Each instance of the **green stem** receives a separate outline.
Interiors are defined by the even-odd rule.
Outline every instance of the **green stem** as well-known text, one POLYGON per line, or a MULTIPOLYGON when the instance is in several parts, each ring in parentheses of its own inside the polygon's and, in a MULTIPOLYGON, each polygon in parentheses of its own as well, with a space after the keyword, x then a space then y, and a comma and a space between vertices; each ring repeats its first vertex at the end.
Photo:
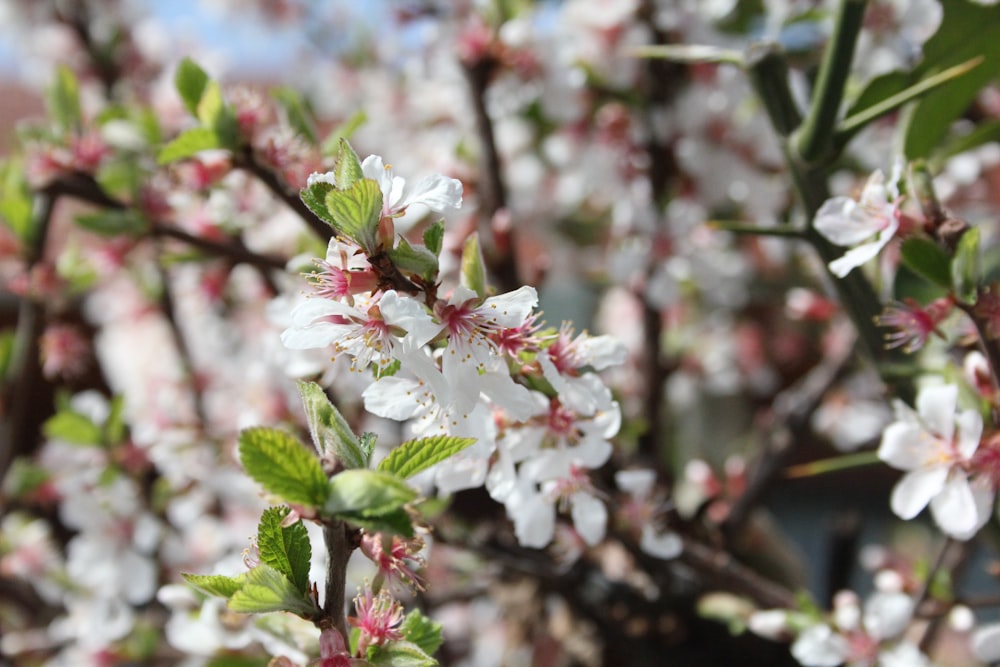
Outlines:
POLYGON ((876 451, 866 451, 857 453, 844 455, 815 461, 786 468, 785 473, 785 478, 801 478, 845 470, 857 467, 875 464, 880 462, 876 451))
POLYGON ((842 0, 839 7, 831 40, 824 55, 811 102, 811 106, 805 120, 796 133, 795 142, 797 153, 808 164, 826 159, 833 148, 836 124, 846 84, 850 71, 857 39, 862 25, 866 4, 865 0, 842 0))

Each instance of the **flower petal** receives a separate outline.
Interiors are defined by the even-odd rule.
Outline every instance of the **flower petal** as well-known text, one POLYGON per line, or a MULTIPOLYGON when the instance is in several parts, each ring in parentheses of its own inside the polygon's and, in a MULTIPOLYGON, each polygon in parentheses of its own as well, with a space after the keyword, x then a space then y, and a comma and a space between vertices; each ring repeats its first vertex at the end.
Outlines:
POLYGON ((928 444, 932 444, 933 440, 927 437, 919 424, 896 421, 884 429, 878 453, 878 458, 897 469, 906 470, 912 470, 921 466, 928 457, 928 444))
POLYGON ((929 429, 943 438, 950 441, 954 433, 956 404, 957 406, 958 389, 957 385, 939 385, 926 387, 920 390, 916 400, 917 413, 929 429))
POLYGON ((864 209, 855 201, 847 197, 839 196, 827 200, 821 207, 815 217, 813 225, 818 232, 834 244, 842 246, 850 246, 863 241, 869 238, 879 231, 880 227, 879 221, 869 217, 864 209))
POLYGON ((576 530, 588 546, 593 546, 602 541, 605 535, 608 514, 605 505, 599 500, 588 493, 579 492, 572 495, 570 499, 571 505, 571 516, 576 530))
POLYGON ((397 206, 400 208, 415 204, 424 206, 436 212, 442 212, 448 208, 460 208, 462 204, 463 187, 461 181, 438 174, 433 174, 422 179, 410 188, 405 188, 400 201, 397 206))
POLYGON ((941 490, 931 501, 931 509, 936 522, 943 532, 957 539, 967 539, 973 536, 985 522, 980 512, 976 497, 964 472, 956 469, 950 473, 947 482, 941 490))
POLYGON ((891 506, 894 513, 902 519, 907 520, 911 519, 921 512, 936 495, 940 493, 946 482, 949 470, 947 466, 940 465, 932 467, 916 469, 909 472, 901 478, 894 488, 891 497, 891 506))

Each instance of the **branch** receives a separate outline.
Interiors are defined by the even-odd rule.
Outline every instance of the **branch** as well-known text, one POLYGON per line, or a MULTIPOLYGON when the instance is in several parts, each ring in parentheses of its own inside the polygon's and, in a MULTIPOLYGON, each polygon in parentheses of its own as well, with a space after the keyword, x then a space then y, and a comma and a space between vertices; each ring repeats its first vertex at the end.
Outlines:
POLYGON ((323 615, 317 624, 320 628, 332 627, 338 630, 345 639, 350 637, 348 631, 345 611, 346 601, 346 587, 347 565, 354 548, 350 545, 347 535, 347 526, 341 521, 332 521, 323 525, 323 532, 329 560, 326 578, 326 588, 323 615))

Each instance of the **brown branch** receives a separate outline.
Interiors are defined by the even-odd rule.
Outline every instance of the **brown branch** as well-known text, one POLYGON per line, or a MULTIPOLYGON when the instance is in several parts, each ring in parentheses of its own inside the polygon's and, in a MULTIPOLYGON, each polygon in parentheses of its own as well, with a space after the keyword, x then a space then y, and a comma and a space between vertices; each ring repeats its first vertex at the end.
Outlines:
POLYGON ((332 627, 338 630, 346 641, 349 637, 346 618, 346 586, 347 566, 354 548, 347 536, 348 527, 341 521, 330 521, 324 524, 324 539, 329 558, 326 576, 326 588, 322 616, 317 622, 319 628, 332 627))

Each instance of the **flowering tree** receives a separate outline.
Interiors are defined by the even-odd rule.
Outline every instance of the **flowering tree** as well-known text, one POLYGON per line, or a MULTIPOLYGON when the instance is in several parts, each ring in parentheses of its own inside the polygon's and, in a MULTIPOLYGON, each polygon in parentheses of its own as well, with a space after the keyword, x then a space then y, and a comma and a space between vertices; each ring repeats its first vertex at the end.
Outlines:
POLYGON ((1000 659, 994 596, 990 546, 1000 483, 998 297, 990 183, 996 175, 998 7, 974 2, 700 3, 569 0, 561 4, 416 2, 393 8, 393 33, 334 54, 328 41, 342 20, 309 3, 261 3, 251 9, 270 22, 300 26, 316 46, 280 88, 233 85, 196 53, 173 52, 127 6, 112 2, 6 3, 11 19, 63 48, 47 55, 46 118, 21 126, 0 180, 5 327, 0 341, 3 525, 0 547, 0 650, 16 664, 362 665, 525 664, 975 665, 1000 659), (794 524, 827 525, 831 484, 847 519, 831 531, 796 531, 794 524))

